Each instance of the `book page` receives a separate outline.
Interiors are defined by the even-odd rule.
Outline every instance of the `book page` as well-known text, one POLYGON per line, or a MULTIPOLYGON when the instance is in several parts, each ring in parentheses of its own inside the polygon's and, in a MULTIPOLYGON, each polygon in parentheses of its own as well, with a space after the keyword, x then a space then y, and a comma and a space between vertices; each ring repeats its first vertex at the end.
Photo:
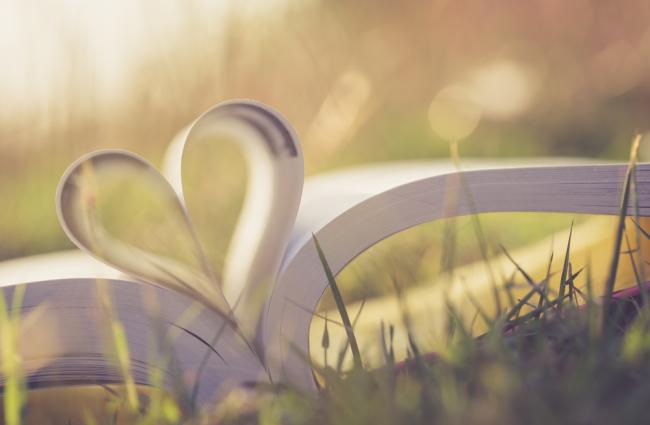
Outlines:
MULTIPOLYGON (((592 165, 516 167, 511 163, 504 168, 497 164, 489 164, 482 170, 464 171, 461 179, 457 173, 449 173, 431 166, 429 177, 416 179, 406 183, 397 177, 397 185, 381 193, 354 189, 358 183, 365 180, 363 173, 357 174, 357 180, 349 180, 340 198, 333 193, 314 196, 314 203, 306 203, 297 220, 297 230, 292 237, 292 244, 269 303, 265 319, 264 337, 267 344, 267 361, 273 372, 305 388, 315 388, 311 367, 304 359, 308 358, 309 326, 312 314, 328 284, 311 236, 316 234, 334 274, 338 272, 361 252, 383 239, 397 232, 431 220, 475 213, 509 211, 564 212, 618 215, 620 207, 620 196, 627 165, 592 165), (450 197, 455 200, 452 209, 446 201, 450 197), (319 209, 317 199, 327 200, 319 209), (320 220, 324 215, 331 221, 320 220)), ((650 192, 644 183, 650 180, 650 165, 642 164, 637 167, 641 215, 650 215, 650 192)), ((369 171, 369 180, 381 170, 369 171)), ((322 187, 328 186, 322 180, 318 185, 322 187)), ((414 175, 407 171, 407 179, 414 175)), ((308 182, 305 192, 311 187, 308 182)), ((306 192, 306 201, 311 198, 306 192)))
MULTIPOLYGON (((302 151, 296 135, 290 125, 279 113, 260 103, 248 100, 237 100, 220 104, 210 109, 176 137, 169 147, 164 160, 164 173, 184 205, 183 156, 187 145, 209 138, 211 142, 219 143, 219 138, 228 138, 241 148, 247 163, 246 195, 224 262, 223 279, 220 283, 226 300, 232 307, 238 324, 246 335, 253 339, 258 339, 258 326, 265 302, 275 281, 296 216, 301 197, 304 177, 302 151)), ((218 191, 219 182, 215 180, 214 185, 218 191)))
MULTIPOLYGON (((111 332, 115 323, 124 328, 128 349, 129 373, 136 385, 161 385, 170 392, 180 384, 189 395, 198 381, 197 403, 201 404, 215 399, 230 386, 244 383, 265 381, 267 376, 259 360, 248 348, 237 332, 218 315, 190 298, 169 290, 151 285, 118 280, 68 279, 67 280, 27 283, 20 313, 20 344, 18 351, 22 357, 26 380, 30 388, 71 385, 109 384, 123 382, 125 377, 112 352, 114 336, 111 332), (162 382, 153 382, 153 369, 162 370, 162 382), (205 358, 205 368, 200 367, 205 358)), ((18 287, 2 288, 6 300, 10 303, 18 287)))
MULTIPOLYGON (((239 100, 220 104, 208 110, 174 140, 165 161, 166 180, 147 160, 125 151, 101 151, 89 154, 73 164, 63 176, 57 195, 59 219, 68 236, 79 248, 135 279, 169 288, 186 294, 234 321, 251 340, 255 339, 262 310, 276 276, 297 211, 302 190, 303 176, 302 156, 299 145, 288 124, 275 112, 256 102, 239 100), (240 146, 248 162, 248 176, 246 199, 228 251, 223 281, 219 281, 205 253, 185 203, 182 176, 182 158, 185 145, 205 138, 218 143, 221 137, 231 139, 240 146)), ((213 185, 217 191, 220 185, 217 180, 213 185)))
POLYGON ((7 287, 32 282, 92 277, 108 279, 121 279, 125 278, 124 274, 87 254, 79 250, 70 250, 19 258, 0 262, 0 287, 7 287))

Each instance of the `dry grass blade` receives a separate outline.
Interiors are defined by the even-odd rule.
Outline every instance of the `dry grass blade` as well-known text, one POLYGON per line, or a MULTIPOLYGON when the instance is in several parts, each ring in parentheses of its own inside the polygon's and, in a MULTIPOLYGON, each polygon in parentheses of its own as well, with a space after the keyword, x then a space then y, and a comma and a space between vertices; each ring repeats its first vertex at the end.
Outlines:
POLYGON ((605 283, 605 301, 601 327, 604 329, 611 316, 611 303, 619 262, 621 248, 624 232, 632 177, 636 164, 637 154, 641 136, 637 135, 633 141, 630 156, 622 190, 618 222, 616 229, 613 251, 610 262, 608 277, 605 283))
MULTIPOLYGON (((628 256, 633 273, 635 277, 635 282, 639 288, 642 299, 642 304, 647 307, 647 295, 645 285, 645 281, 643 277, 643 271, 642 269, 643 261, 640 261, 637 265, 634 254, 639 251, 641 245, 637 238, 637 248, 633 249, 631 246, 627 231, 628 230, 624 229, 624 237, 627 249, 625 253, 628 256)), ((638 237, 638 231, 637 234, 638 237)))
MULTIPOLYGON (((638 271, 641 278, 637 278, 637 283, 638 283, 642 301, 644 314, 648 314, 649 302, 648 289, 645 283, 646 281, 646 276, 643 245, 641 239, 641 226, 636 226, 635 238, 638 251, 637 250, 638 266, 638 271)), ((633 220, 635 224, 639 222, 640 218, 640 207, 639 202, 638 187, 636 179, 636 167, 633 171, 631 183, 632 183, 632 188, 634 215, 633 220)))
POLYGON ((298 303, 290 298, 286 297, 286 301, 291 304, 300 309, 326 322, 334 324, 338 326, 344 327, 343 323, 339 321, 330 318, 325 315, 321 314, 298 303))
POLYGON ((394 326, 389 324, 389 328, 388 339, 389 345, 386 345, 386 329, 385 322, 381 319, 380 326, 380 330, 381 346, 383 355, 386 362, 389 366, 393 366, 395 362, 394 345, 394 326))
MULTIPOLYGON (((561 298, 559 297, 546 303, 541 307, 535 308, 523 315, 517 317, 511 320, 513 313, 512 311, 506 318, 504 328, 504 330, 509 330, 520 324, 527 322, 530 318, 538 318, 543 313, 550 310, 555 307, 559 308, 567 298, 570 300, 570 294, 566 294, 561 298)), ((567 286, 573 286, 574 280, 581 274, 582 270, 581 269, 571 275, 567 280, 567 286)), ((534 295, 536 291, 532 290, 519 302, 518 307, 519 309, 527 303, 525 301, 534 295)))
MULTIPOLYGON (((576 287, 575 283, 575 279, 580 275, 584 268, 579 269, 577 272, 573 273, 572 265, 570 262, 569 267, 569 271, 570 277, 567 282, 567 284, 570 288, 570 292, 573 297, 575 305, 579 306, 578 295, 580 295, 585 298, 581 291, 576 287)), ((571 299, 571 297, 568 298, 571 299)))
POLYGON ((512 288, 515 287, 515 272, 513 272, 508 279, 504 279, 504 282, 503 287, 506 293, 506 295, 508 299, 508 303, 510 307, 511 307, 515 305, 515 298, 513 293, 512 288))
POLYGON ((639 223, 638 218, 636 218, 636 217, 632 219, 632 221, 635 225, 638 231, 640 231, 642 235, 646 238, 650 240, 650 233, 644 229, 642 225, 639 223))
POLYGON ((228 321, 224 321, 220 326, 215 335, 209 343, 207 343, 208 348, 206 350, 197 370, 195 381, 192 390, 190 398, 190 402, 193 407, 197 406, 196 405, 196 399, 197 399, 201 381, 202 376, 209 359, 213 352, 218 353, 214 347, 224 333, 228 325, 228 321))
MULTIPOLYGON (((634 256, 630 254, 630 259, 632 262, 634 268, 634 272, 641 297, 641 301, 644 307, 644 314, 647 314, 648 298, 648 289, 646 285, 645 259, 645 254, 643 251, 643 245, 641 242, 641 234, 647 238, 647 234, 639 223, 639 219, 640 215, 639 210, 639 201, 638 186, 636 183, 636 171, 635 169, 632 180, 632 193, 634 196, 633 204, 634 208, 634 216, 632 219, 635 225, 636 232, 634 232, 637 248, 636 253, 638 260, 638 270, 636 265, 634 265, 634 256)), ((627 241, 627 232, 625 235, 627 241)), ((627 243, 629 248, 629 240, 627 243)))
MULTIPOLYGON (((469 288, 465 279, 463 278, 461 281, 465 288, 465 294, 468 301, 472 304, 475 309, 476 313, 482 318, 486 325, 492 327, 496 319, 491 317, 483 308, 472 292, 469 288)), ((499 309, 496 313, 499 314, 499 309)))
POLYGON ((539 296, 537 308, 540 309, 542 308, 544 303, 548 296, 548 284, 550 280, 552 263, 553 263, 554 254, 555 253, 551 252, 549 260, 545 277, 542 283, 540 285, 543 292, 544 290, 544 294, 540 294, 539 296))
MULTIPOLYGON (((446 316, 447 322, 449 327, 450 333, 448 341, 451 342, 453 336, 460 334, 460 338, 463 340, 473 340, 473 334, 471 328, 467 327, 464 319, 449 298, 445 298, 446 316)), ((471 326, 478 316, 479 316, 477 311, 473 317, 471 326)))
POLYGON ((551 302, 547 298, 547 296, 541 285, 537 284, 527 272, 520 266, 503 246, 499 246, 509 260, 523 276, 528 284, 530 285, 534 292, 538 293, 540 297, 541 297, 547 302, 551 302))
POLYGON ((514 317, 518 316, 521 310, 538 291, 534 288, 533 288, 523 296, 511 309, 505 316, 506 321, 510 320, 514 317))

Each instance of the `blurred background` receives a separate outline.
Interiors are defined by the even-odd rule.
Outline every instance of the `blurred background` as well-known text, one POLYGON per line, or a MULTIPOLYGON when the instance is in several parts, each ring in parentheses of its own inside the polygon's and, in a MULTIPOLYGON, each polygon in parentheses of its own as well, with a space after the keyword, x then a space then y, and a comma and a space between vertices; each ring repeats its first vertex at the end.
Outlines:
POLYGON ((462 138, 461 155, 483 157, 530 156, 578 156, 625 159, 633 133, 646 130, 650 101, 650 6, 645 1, 614 2, 549 0, 528 2, 421 1, 253 0, 242 2, 219 0, 112 2, 0 0, 0 200, 0 260, 71 246, 57 225, 53 203, 55 185, 66 166, 80 155, 96 148, 118 147, 133 150, 158 165, 171 136, 212 104, 233 97, 256 98, 280 110, 293 124, 303 143, 308 174, 354 164, 388 160, 447 157, 449 138, 462 138))

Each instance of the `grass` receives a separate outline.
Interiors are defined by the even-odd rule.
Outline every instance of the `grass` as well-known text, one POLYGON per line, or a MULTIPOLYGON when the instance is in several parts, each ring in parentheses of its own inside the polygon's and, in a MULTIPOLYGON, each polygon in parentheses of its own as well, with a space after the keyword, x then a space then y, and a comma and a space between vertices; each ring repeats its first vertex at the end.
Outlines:
MULTIPOLYGON (((362 368, 362 364, 360 351, 348 313, 344 301, 333 274, 320 245, 315 235, 313 237, 319 257, 325 271, 328 280, 329 286, 335 299, 336 305, 340 315, 348 338, 348 342, 353 356, 355 368, 362 368)), ((325 333, 322 338, 326 340, 325 333)))
MULTIPOLYGON (((313 423, 442 423, 447 424, 534 423, 635 423, 645 416, 645 406, 650 399, 650 335, 644 284, 640 288, 639 295, 626 299, 615 299, 613 290, 623 239, 628 240, 625 225, 635 166, 638 138, 634 144, 622 194, 620 219, 615 231, 616 248, 612 258, 604 299, 593 298, 590 276, 582 288, 577 287, 576 279, 582 270, 574 271, 570 258, 571 237, 567 242, 562 271, 556 286, 551 286, 549 273, 542 282, 536 282, 511 259, 530 288, 527 294, 493 317, 485 318, 491 328, 483 336, 474 339, 466 323, 450 308, 448 312, 449 344, 445 351, 425 358, 419 351, 417 342, 409 338, 411 357, 402 363, 396 363, 391 337, 386 347, 384 325, 382 332, 386 365, 378 370, 364 370, 358 363, 344 374, 327 366, 319 371, 325 383, 321 397, 314 401, 294 390, 287 390, 262 399, 261 403, 275 403, 286 397, 301 398, 310 411, 307 415, 302 411, 294 416, 294 410, 285 409, 282 423, 313 423), (531 302, 537 296, 538 303, 531 302)), ((328 277, 341 318, 349 317, 334 278, 329 272, 328 277)), ((640 245, 635 248, 629 247, 625 252, 633 262, 640 245)), ((636 235, 649 236, 638 225, 636 235)), ((319 249, 324 268, 328 270, 326 259, 319 249)), ((404 311, 404 324, 408 328, 408 311, 404 311)), ((264 410, 261 406, 259 420, 265 422, 264 410)))
POLYGON ((25 384, 23 375, 21 372, 21 363, 17 348, 19 343, 18 339, 20 334, 20 308, 24 294, 25 286, 19 286, 14 294, 11 313, 7 307, 4 295, 0 293, 0 357, 2 374, 5 378, 3 399, 4 403, 4 422, 8 425, 16 425, 20 424, 25 401, 24 393, 25 389, 25 384))
MULTIPOLYGON (((326 318, 321 340, 324 362, 314 370, 322 384, 318 396, 279 384, 235 389, 216 405, 194 408, 191 395, 164 391, 160 374, 151 374, 152 387, 145 391, 136 387, 130 372, 128 345, 123 328, 114 314, 110 294, 102 292, 102 303, 109 325, 107 335, 108 354, 118 366, 125 383, 118 388, 109 388, 104 395, 108 400, 103 416, 86 415, 85 423, 190 424, 234 423, 287 424, 377 424, 410 423, 472 424, 566 423, 575 424, 634 423, 643 418, 650 398, 650 312, 643 278, 642 240, 650 237, 639 221, 635 189, 636 141, 633 147, 622 195, 619 221, 615 229, 615 245, 603 298, 594 295, 590 266, 575 271, 571 259, 571 234, 567 241, 560 275, 551 274, 552 255, 547 272, 541 281, 535 281, 502 246, 502 251, 515 266, 518 274, 510 279, 511 283, 495 289, 494 298, 507 300, 492 314, 481 310, 481 300, 471 299, 478 312, 470 321, 450 303, 443 319, 447 324, 447 344, 436 353, 425 352, 415 336, 407 305, 402 302, 401 324, 377 323, 378 343, 384 356, 384 366, 372 369, 365 367, 354 330, 360 311, 354 317, 348 312, 336 278, 331 271, 315 235, 314 239, 340 318, 326 318), (639 287, 638 295, 622 299, 616 297, 613 289, 619 262, 628 259, 632 264, 639 287), (335 364, 328 364, 327 353, 330 343, 328 326, 343 326, 348 336, 335 364), (408 335, 407 347, 396 347, 394 339, 396 325, 405 328, 408 335), (476 319, 485 322, 488 330, 477 338, 472 331, 476 319), (627 229, 629 204, 636 206, 635 228, 627 229), (509 291, 514 284, 526 285, 523 295, 516 297, 509 291), (353 365, 348 371, 341 367, 348 350, 353 356, 353 365), (406 360, 398 362, 395 352, 405 349, 408 353, 406 360), (635 231, 631 239, 627 231, 635 231)), ((11 425, 24 424, 31 399, 22 375, 19 343, 21 290, 16 290, 11 309, 0 296, 1 366, 5 380, 3 403, 4 422, 11 425)), ((478 216, 472 223, 482 252, 489 252, 478 216)), ((391 275, 396 298, 403 301, 403 288, 409 284, 391 275)), ((154 356, 165 357, 169 344, 154 341, 154 356)), ((446 239, 455 245, 453 229, 446 239)))

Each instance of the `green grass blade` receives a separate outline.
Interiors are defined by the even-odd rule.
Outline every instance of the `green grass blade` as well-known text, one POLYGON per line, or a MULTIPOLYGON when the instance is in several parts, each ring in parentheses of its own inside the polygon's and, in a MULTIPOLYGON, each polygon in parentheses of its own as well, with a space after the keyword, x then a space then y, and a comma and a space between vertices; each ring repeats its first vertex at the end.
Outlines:
MULTIPOLYGON (((349 341, 346 337, 344 344, 339 353, 336 370, 339 372, 341 371, 349 345, 349 341)), ((359 309, 356 314, 352 322, 352 329, 354 333, 354 331, 359 318, 365 306, 366 298, 363 298, 360 305, 359 309)), ((334 323, 339 323, 337 322, 331 322, 334 323)))
POLYGON ((544 303, 548 296, 548 285, 550 280, 551 274, 551 270, 554 254, 555 253, 551 252, 549 260, 545 277, 541 285, 544 292, 544 294, 540 294, 539 296, 537 308, 540 309, 542 308, 544 303))
POLYGON ((353 357, 355 367, 362 368, 361 354, 358 345, 349 316, 348 312, 334 276, 329 265, 322 249, 314 233, 312 235, 313 239, 318 253, 318 255, 324 270, 338 310, 345 328, 348 340, 353 357))
POLYGON ((568 237, 563 266, 562 273, 561 273, 559 289, 558 296, 560 300, 564 299, 564 295, 566 290, 567 281, 567 275, 569 271, 571 242, 572 238, 573 224, 573 220, 570 227, 569 237, 568 237))

